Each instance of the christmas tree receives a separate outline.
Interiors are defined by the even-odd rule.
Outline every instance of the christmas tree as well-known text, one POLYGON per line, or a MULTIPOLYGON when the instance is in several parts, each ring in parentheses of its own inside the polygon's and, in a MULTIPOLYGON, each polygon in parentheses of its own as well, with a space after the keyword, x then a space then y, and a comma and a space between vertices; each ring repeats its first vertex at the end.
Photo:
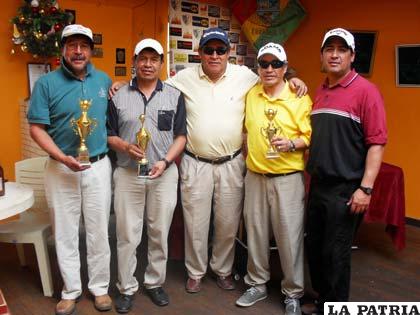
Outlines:
POLYGON ((64 27, 72 22, 73 16, 59 8, 59 6, 56 0, 25 0, 23 5, 18 10, 18 14, 11 21, 13 24, 13 36, 12 40, 15 45, 20 45, 21 50, 32 54, 36 58, 40 57, 44 59, 51 57, 57 57, 61 54, 59 45, 61 33, 64 27))

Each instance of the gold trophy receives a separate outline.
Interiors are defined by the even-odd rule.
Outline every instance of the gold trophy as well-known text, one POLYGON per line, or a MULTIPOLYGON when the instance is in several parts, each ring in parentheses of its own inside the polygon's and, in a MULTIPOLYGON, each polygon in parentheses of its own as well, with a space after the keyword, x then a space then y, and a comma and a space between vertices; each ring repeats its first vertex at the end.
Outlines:
POLYGON ((269 148, 266 153, 266 158, 269 159, 274 159, 279 157, 280 155, 275 146, 272 145, 271 142, 274 136, 279 135, 283 132, 280 126, 275 126, 274 121, 274 119, 278 111, 270 108, 266 110, 264 110, 265 116, 266 116, 268 120, 268 124, 266 128, 262 127, 261 128, 261 133, 264 137, 268 139, 269 148))
POLYGON ((80 100, 79 104, 82 112, 80 117, 77 120, 73 118, 71 120, 71 124, 75 132, 80 138, 80 145, 78 149, 78 160, 80 164, 85 166, 91 164, 89 160, 90 155, 89 154, 88 148, 86 144, 86 138, 90 135, 97 125, 96 119, 92 119, 88 117, 88 111, 91 105, 92 100, 80 100))
POLYGON ((140 178, 145 178, 149 177, 149 162, 146 157, 146 151, 151 135, 145 128, 144 125, 145 120, 145 116, 146 115, 142 114, 139 117, 140 123, 141 121, 141 126, 140 130, 136 133, 136 137, 137 145, 142 149, 144 153, 144 157, 140 160, 136 162, 138 162, 137 176, 140 178))

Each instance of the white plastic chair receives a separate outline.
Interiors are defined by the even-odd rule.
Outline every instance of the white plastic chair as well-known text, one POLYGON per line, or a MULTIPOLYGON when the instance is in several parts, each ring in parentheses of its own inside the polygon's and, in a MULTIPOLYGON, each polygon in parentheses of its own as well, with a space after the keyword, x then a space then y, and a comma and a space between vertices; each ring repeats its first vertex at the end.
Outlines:
POLYGON ((16 244, 19 259, 22 266, 26 265, 22 243, 30 243, 34 244, 37 259, 40 273, 44 296, 53 296, 53 286, 48 252, 47 239, 52 233, 52 229, 49 217, 47 201, 46 200, 44 186, 44 174, 47 157, 37 157, 20 161, 15 163, 15 168, 16 182, 29 186, 34 190, 34 197, 35 201, 32 208, 20 214, 19 220, 7 222, 9 223, 0 224, 0 242, 12 243, 16 244))

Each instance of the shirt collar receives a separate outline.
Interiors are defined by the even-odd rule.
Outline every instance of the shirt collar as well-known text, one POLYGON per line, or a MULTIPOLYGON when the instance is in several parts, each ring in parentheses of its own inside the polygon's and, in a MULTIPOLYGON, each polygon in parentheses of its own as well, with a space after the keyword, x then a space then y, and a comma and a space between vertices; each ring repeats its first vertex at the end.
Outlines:
MULTIPOLYGON (((130 82, 129 84, 130 88, 132 88, 138 90, 137 79, 135 76, 130 82)), ((155 91, 162 91, 163 89, 163 84, 161 80, 159 78, 156 85, 155 91)))
POLYGON ((274 97, 271 97, 266 94, 263 88, 263 84, 261 83, 257 85, 257 94, 269 100, 286 100, 290 98, 292 93, 290 89, 290 87, 288 82, 286 79, 285 85, 283 89, 278 96, 274 97))
MULTIPOLYGON (((67 65, 67 64, 62 56, 61 59, 61 68, 64 73, 68 76, 75 79, 80 80, 71 70, 67 65)), ((89 76, 93 70, 94 68, 94 66, 89 62, 87 65, 86 69, 86 73, 85 77, 89 76)))
MULTIPOLYGON (((331 87, 332 88, 338 85, 345 87, 349 86, 359 74, 353 69, 350 72, 344 76, 337 84, 331 87)), ((323 87, 326 88, 330 88, 329 85, 329 83, 328 78, 326 78, 323 83, 323 87)))

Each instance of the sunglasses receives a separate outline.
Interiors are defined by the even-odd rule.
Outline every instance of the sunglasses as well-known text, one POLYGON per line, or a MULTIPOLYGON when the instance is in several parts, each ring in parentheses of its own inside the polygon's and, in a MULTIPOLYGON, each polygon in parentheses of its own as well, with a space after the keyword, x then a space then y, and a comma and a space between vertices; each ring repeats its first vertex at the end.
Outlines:
POLYGON ((263 60, 258 60, 258 62, 259 66, 263 69, 266 69, 271 65, 273 69, 278 69, 282 67, 285 63, 283 61, 277 60, 273 60, 270 62, 263 60))
POLYGON ((203 49, 204 54, 209 55, 213 55, 215 51, 217 55, 223 55, 227 53, 228 49, 229 48, 225 46, 215 47, 217 48, 206 46, 204 46, 203 49))

